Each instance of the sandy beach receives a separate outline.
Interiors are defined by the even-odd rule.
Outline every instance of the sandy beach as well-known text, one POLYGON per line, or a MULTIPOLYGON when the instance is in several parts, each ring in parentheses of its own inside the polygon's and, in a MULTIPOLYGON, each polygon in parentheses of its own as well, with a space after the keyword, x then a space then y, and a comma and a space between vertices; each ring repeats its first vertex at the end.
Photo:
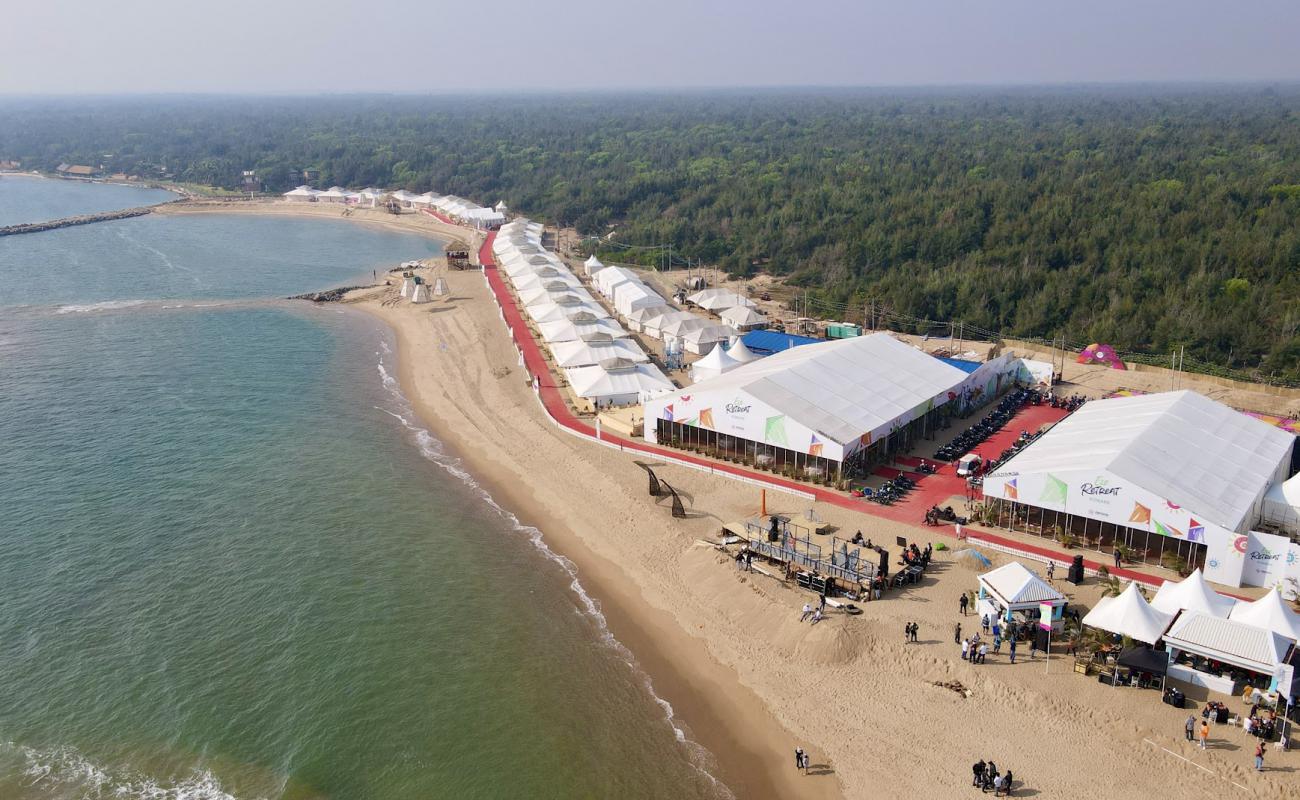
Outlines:
MULTIPOLYGON (((811 596, 762 575, 739 572, 726 556, 707 544, 723 524, 758 512, 757 489, 681 467, 662 465, 657 472, 686 493, 691 519, 673 520, 667 507, 647 495, 645 474, 629 456, 564 434, 544 416, 480 272, 445 272, 451 295, 419 307, 397 299, 397 286, 357 290, 347 302, 387 323, 397 335, 400 384, 428 427, 453 450, 501 503, 542 531, 550 548, 574 562, 586 591, 599 601, 613 635, 631 650, 686 732, 717 758, 716 773, 740 797, 872 798, 897 793, 927 797, 969 797, 971 763, 991 758, 1025 784, 1017 796, 1176 795, 1181 797, 1294 796, 1297 755, 1270 752, 1265 773, 1252 771, 1253 740, 1236 728, 1215 727, 1208 752, 1183 741, 1182 725, 1189 712, 1162 705, 1157 692, 1112 688, 1074 673, 1066 656, 1008 661, 1005 653, 978 667, 960 660, 953 627, 961 622, 965 634, 979 628, 974 617, 961 618, 956 598, 976 586, 975 571, 940 554, 922 584, 889 594, 852 618, 834 612, 817 626, 799 622, 799 610, 811 596), (807 776, 793 767, 793 748, 809 749, 814 767, 807 776), (909 620, 920 624, 920 643, 904 644, 902 629, 909 620), (966 685, 969 697, 933 684, 952 680, 966 685)), ((939 542, 945 534, 833 507, 817 507, 823 520, 884 542, 898 535, 939 542)), ((340 209, 264 204, 171 205, 164 213, 227 212, 340 216, 340 209)), ((466 240, 470 232, 425 218, 365 212, 347 219, 466 240)), ((1100 595, 1093 581, 1077 587, 1057 582, 1072 601, 1092 607, 1100 595)), ((807 510, 804 501, 769 491, 768 510, 794 514, 807 510)))

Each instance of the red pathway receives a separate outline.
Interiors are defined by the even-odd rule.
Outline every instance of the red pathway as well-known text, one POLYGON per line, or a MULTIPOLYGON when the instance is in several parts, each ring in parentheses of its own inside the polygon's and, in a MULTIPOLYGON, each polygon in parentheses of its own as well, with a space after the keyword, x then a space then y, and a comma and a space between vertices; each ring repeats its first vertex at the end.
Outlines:
MULTIPOLYGON (((964 481, 953 474, 926 476, 932 487, 917 491, 894 506, 883 507, 840 492, 786 480, 780 477, 703 459, 678 451, 666 449, 640 441, 628 440, 602 432, 599 441, 625 450, 686 463, 744 480, 813 496, 815 500, 857 512, 914 524, 919 539, 934 539, 935 535, 954 536, 955 531, 947 527, 926 527, 921 525, 925 510, 940 500, 934 499, 927 503, 925 499, 964 494, 964 481), (957 488, 952 492, 953 480, 957 488)), ((541 404, 556 425, 584 438, 597 441, 594 428, 572 413, 520 311, 512 299, 493 257, 492 246, 497 234, 489 232, 478 253, 487 282, 495 297, 530 375, 538 380, 541 404)), ((1057 412, 1057 420, 1064 414, 1048 406, 1030 406, 1019 413, 1005 429, 975 450, 996 457, 1023 429, 1036 430, 1043 422, 1053 421, 1047 412, 1057 412)), ((1065 564, 1068 557, 1049 549, 1009 539, 981 530, 975 534, 981 540, 1039 559, 1050 559, 1065 564)), ((1163 579, 1106 564, 1115 576, 1152 585, 1163 583, 1163 579)), ((1102 564, 1085 559, 1085 567, 1094 571, 1102 564)))

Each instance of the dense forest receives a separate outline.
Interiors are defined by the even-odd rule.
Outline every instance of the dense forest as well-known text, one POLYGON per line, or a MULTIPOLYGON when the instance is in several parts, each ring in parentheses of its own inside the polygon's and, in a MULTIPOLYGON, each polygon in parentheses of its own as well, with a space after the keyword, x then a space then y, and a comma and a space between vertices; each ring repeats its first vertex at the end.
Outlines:
POLYGON ((788 276, 827 315, 860 320, 868 303, 892 321, 925 331, 933 320, 960 320, 970 331, 1113 343, 1122 350, 1160 354, 1185 345, 1188 364, 1211 364, 1277 380, 1300 381, 1300 87, 1158 88, 892 92, 842 91, 695 93, 677 96, 600 94, 474 97, 175 98, 15 100, 0 102, 0 159, 21 159, 26 167, 49 169, 64 161, 209 185, 237 187, 243 169, 256 169, 269 191, 297 186, 305 168, 320 171, 317 185, 374 186, 460 194, 488 204, 502 198, 515 210, 609 239, 603 247, 671 245, 673 254, 745 274, 760 270, 788 276))

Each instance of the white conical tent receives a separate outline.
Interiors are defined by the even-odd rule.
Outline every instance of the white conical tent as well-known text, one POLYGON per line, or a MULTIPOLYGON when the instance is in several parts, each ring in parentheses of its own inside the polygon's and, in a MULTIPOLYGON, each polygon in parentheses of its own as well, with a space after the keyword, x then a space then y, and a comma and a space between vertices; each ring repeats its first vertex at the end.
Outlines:
POLYGON ((1233 621, 1267 629, 1293 641, 1300 640, 1300 614, 1289 608, 1276 587, 1254 602, 1238 602, 1228 617, 1233 621))
POLYGON ((400 290, 400 296, 403 298, 409 298, 414 290, 415 284, 411 278, 404 278, 400 290))
POLYGON ((1191 610, 1222 618, 1228 618, 1236 603, 1235 599, 1220 594, 1211 589, 1199 568, 1181 582, 1166 582, 1159 589, 1150 604, 1155 609, 1166 613, 1175 614, 1183 610, 1191 610))
POLYGON ((430 302, 429 286, 422 283, 415 286, 410 297, 411 302, 417 304, 430 302))
POLYGON ((746 346, 742 338, 736 337, 726 352, 734 360, 740 363, 747 363, 761 358, 746 346))
POLYGON ((1288 531, 1300 532, 1300 473, 1283 482, 1277 483, 1269 489, 1265 495, 1263 505, 1263 520, 1288 531))
POLYGON ((691 370, 692 380, 697 382, 708 378, 715 377, 737 367, 741 364, 733 358, 721 347, 714 347, 702 358, 693 364, 691 370))
POLYGON ((446 296, 449 292, 448 285, 443 277, 439 276, 435 280, 433 287, 433 295, 438 296, 446 296))
POLYGON ((595 255, 591 255, 584 263, 584 268, 587 275, 590 276, 605 268, 605 266, 595 255))
POLYGON ((1139 592, 1137 584, 1133 582, 1117 597, 1104 598, 1081 620, 1084 625, 1128 637, 1145 643, 1154 645, 1169 627, 1174 615, 1152 608, 1139 592))

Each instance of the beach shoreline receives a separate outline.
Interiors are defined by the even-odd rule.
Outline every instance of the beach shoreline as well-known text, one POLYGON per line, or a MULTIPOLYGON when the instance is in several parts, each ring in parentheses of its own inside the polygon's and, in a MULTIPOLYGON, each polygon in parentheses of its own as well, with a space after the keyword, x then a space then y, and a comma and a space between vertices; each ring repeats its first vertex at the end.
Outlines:
MULTIPOLYGON (((1114 689, 1071 674, 1066 658, 1009 665, 1002 656, 979 668, 960 662, 950 648, 953 622, 976 623, 956 616, 956 598, 973 584, 976 570, 942 555, 921 586, 892 593, 883 603, 867 603, 858 618, 833 614, 820 626, 799 623, 799 606, 811 597, 782 582, 740 572, 703 539, 715 537, 721 524, 757 513, 758 489, 667 463, 656 470, 687 494, 691 519, 675 520, 646 491, 645 474, 627 455, 562 433, 541 408, 483 276, 476 271, 444 271, 451 295, 420 306, 398 300, 396 285, 355 290, 344 304, 379 319, 392 331, 397 347, 397 382, 424 425, 458 457, 486 490, 525 524, 538 527, 551 550, 573 562, 586 593, 598 600, 611 634, 629 650, 693 740, 707 749, 719 765, 718 776, 740 797, 873 797, 885 790, 951 798, 969 794, 970 762, 991 756, 1044 794, 1149 790, 1216 798, 1224 787, 1158 751, 1180 752, 1182 711, 1175 711, 1144 692, 1140 703, 1117 702, 1114 689), (789 763, 794 746, 809 749, 815 768, 805 777, 789 763), (922 624, 921 642, 905 645, 899 632, 906 620, 922 624), (969 689, 963 696, 937 685, 956 679, 969 689), (1052 759, 1040 755, 1050 743, 1052 759)), ((821 504, 817 512, 842 530, 863 529, 877 540, 942 538, 915 526, 821 504)), ((1260 792, 1282 790, 1282 777, 1239 769, 1230 744, 1197 757, 1211 774, 1260 792)), ((473 244, 473 233, 422 216, 415 222, 370 220, 440 238, 443 227, 473 244)), ((339 211, 249 205, 236 212, 341 218, 339 211)), ((793 515, 808 510, 805 501, 769 492, 769 510, 793 515)), ((1072 602, 1095 605, 1101 588, 1093 583, 1063 588, 1072 602)), ((228 213, 226 204, 210 203, 185 213, 228 213)))

